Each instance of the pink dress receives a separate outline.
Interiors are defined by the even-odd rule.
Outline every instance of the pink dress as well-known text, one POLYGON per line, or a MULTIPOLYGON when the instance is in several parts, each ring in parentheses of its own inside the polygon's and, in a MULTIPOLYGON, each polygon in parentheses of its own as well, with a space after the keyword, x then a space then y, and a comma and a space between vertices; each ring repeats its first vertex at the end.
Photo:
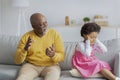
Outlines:
POLYGON ((90 54, 91 55, 87 56, 82 52, 81 52, 78 47, 78 50, 76 50, 72 58, 72 64, 73 68, 76 68, 80 73, 83 77, 88 77, 97 73, 103 69, 104 68, 108 68, 106 69, 111 70, 111 68, 108 63, 100 60, 95 57, 94 55, 96 51, 101 52, 102 52, 102 48, 99 48, 103 46, 104 45, 102 43, 98 42, 101 44, 102 44, 102 46, 95 45, 91 46, 91 50, 89 50, 90 54))

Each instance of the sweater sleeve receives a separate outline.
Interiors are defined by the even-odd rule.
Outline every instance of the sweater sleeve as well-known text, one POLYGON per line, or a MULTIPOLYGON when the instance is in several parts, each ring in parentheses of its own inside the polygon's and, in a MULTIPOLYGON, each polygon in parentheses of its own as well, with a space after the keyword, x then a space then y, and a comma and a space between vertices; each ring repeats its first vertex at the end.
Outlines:
POLYGON ((28 52, 24 50, 24 47, 26 43, 25 40, 26 42, 25 37, 26 36, 22 37, 20 41, 19 42, 16 52, 14 56, 14 59, 16 64, 20 64, 24 62, 26 58, 27 53, 28 52))
POLYGON ((76 50, 81 52, 83 54, 87 56, 90 56, 91 55, 92 47, 90 45, 90 41, 88 40, 87 39, 85 43, 83 42, 82 42, 78 44, 77 43, 76 50))
POLYGON ((54 37, 54 44, 55 50, 55 54, 52 58, 55 63, 57 63, 63 61, 65 56, 64 53, 64 47, 62 39, 59 33, 56 32, 55 36, 54 37))
POLYGON ((94 47, 95 45, 95 50, 98 52, 103 53, 107 52, 107 49, 105 45, 97 39, 95 44, 94 47))

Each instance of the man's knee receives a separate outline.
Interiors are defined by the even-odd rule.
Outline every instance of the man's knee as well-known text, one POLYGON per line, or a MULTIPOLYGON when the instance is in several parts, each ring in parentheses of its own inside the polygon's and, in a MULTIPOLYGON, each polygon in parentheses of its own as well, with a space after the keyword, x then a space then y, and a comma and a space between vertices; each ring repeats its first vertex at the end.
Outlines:
POLYGON ((54 77, 54 80, 59 80, 61 71, 59 71, 61 70, 56 68, 52 70, 51 68, 50 72, 49 70, 45 76, 45 80, 53 80, 54 77))

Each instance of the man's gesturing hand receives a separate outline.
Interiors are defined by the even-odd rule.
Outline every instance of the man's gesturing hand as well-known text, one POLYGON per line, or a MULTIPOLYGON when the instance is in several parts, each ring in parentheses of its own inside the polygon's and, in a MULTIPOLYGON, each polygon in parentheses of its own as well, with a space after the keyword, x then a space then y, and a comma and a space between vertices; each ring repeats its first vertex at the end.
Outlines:
POLYGON ((26 44, 24 48, 25 51, 26 49, 26 52, 31 45, 33 41, 32 40, 30 36, 29 36, 26 44))
POLYGON ((47 48, 46 49, 46 55, 50 57, 53 57, 55 54, 55 49, 53 45, 51 47, 47 48))

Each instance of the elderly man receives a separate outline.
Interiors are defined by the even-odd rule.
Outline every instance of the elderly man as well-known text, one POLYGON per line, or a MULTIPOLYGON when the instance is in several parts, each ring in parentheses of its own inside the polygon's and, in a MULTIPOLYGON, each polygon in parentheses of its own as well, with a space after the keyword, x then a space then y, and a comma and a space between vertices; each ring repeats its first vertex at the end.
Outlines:
POLYGON ((48 25, 46 19, 44 15, 40 13, 36 13, 32 15, 30 19, 33 30, 30 31, 24 34, 21 39, 18 45, 15 55, 15 62, 16 64, 20 64, 24 62, 26 62, 21 68, 19 72, 19 74, 16 80, 33 80, 37 77, 40 76, 44 77, 44 80, 59 80, 61 69, 60 71, 59 62, 60 62, 64 60, 64 50, 63 43, 61 37, 58 32, 52 29, 48 29, 47 27, 48 25))

